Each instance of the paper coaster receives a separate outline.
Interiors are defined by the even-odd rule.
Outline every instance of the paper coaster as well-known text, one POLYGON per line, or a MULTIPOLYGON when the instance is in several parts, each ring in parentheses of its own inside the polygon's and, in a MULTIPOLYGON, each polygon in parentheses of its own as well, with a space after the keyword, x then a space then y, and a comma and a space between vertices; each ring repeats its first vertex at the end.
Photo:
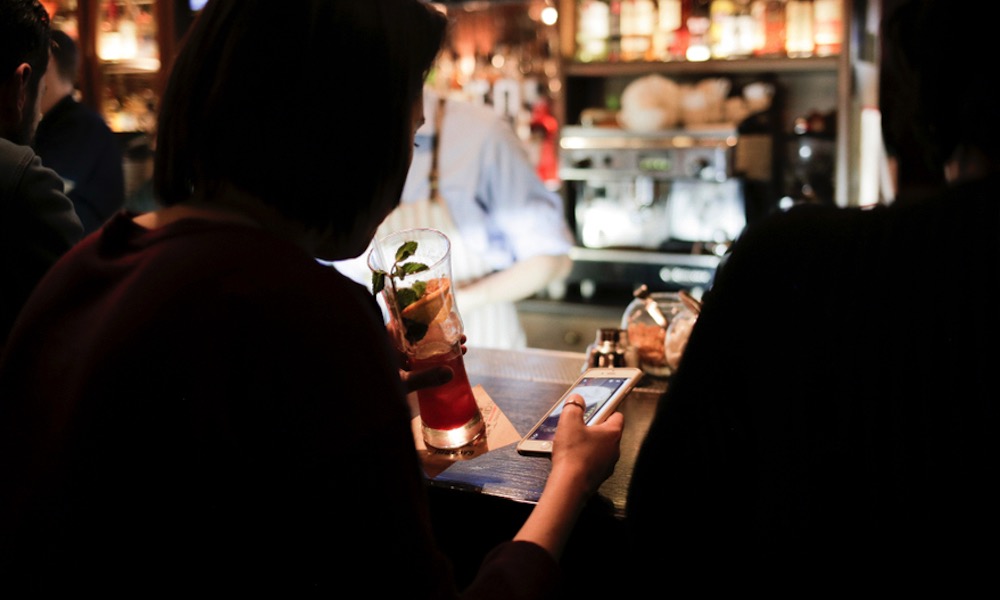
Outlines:
POLYGON ((431 478, 435 477, 457 461, 469 460, 490 451, 518 441, 520 436, 507 417, 493 401, 480 384, 473 388, 473 393, 486 424, 485 434, 471 444, 454 450, 445 450, 429 448, 425 445, 422 435, 419 413, 412 419, 411 426, 415 441, 426 475, 431 478))

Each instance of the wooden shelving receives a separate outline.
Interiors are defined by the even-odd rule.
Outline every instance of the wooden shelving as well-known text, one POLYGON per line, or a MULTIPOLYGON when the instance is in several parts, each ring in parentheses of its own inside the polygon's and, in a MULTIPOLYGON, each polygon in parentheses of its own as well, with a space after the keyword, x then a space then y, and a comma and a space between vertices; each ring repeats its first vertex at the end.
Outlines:
POLYGON ((820 72, 837 73, 841 59, 837 56, 826 57, 790 58, 783 57, 697 61, 679 61, 657 62, 644 61, 628 62, 583 62, 567 61, 563 63, 564 75, 568 77, 591 77, 640 76, 654 73, 664 75, 703 75, 772 73, 816 73, 820 72))

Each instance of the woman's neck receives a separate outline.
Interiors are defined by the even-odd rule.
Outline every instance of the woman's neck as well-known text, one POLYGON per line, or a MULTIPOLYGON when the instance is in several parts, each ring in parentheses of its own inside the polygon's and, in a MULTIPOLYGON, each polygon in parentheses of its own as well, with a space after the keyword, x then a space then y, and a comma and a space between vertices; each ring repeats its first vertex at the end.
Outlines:
POLYGON ((193 219, 241 224, 260 228, 260 223, 245 213, 233 211, 221 206, 200 204, 189 202, 184 202, 140 215, 132 219, 135 223, 147 229, 156 229, 186 219, 193 219))

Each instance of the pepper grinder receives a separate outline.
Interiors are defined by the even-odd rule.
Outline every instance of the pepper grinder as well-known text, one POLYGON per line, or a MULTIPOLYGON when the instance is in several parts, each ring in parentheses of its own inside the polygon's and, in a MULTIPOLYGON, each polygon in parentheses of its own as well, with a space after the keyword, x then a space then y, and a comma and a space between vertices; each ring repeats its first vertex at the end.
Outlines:
POLYGON ((626 363, 625 351, 620 342, 621 330, 614 328, 599 328, 596 334, 594 343, 588 346, 588 368, 597 368, 624 367, 626 363))

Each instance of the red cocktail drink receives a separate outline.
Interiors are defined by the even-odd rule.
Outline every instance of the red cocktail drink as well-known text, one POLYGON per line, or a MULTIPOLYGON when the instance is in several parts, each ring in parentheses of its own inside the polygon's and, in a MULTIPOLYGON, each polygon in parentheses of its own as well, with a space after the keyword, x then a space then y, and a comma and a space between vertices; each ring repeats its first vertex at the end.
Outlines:
POLYGON ((421 359, 415 358, 411 360, 413 370, 424 370, 432 367, 447 366, 453 370, 454 376, 449 382, 439 386, 421 389, 417 393, 425 440, 431 446, 442 448, 452 448, 465 445, 483 433, 484 424, 467 376, 460 345, 454 345, 447 351, 421 359))
POLYGON ((451 275, 450 242, 445 234, 433 229, 411 229, 392 233, 376 241, 368 260, 372 273, 373 292, 381 293, 389 313, 388 327, 397 347, 408 359, 410 371, 420 371, 441 366, 451 367, 455 376, 446 384, 417 391, 424 440, 427 446, 440 449, 456 449, 468 444, 484 435, 485 425, 469 383, 464 364, 461 344, 463 324, 456 305, 451 275))

